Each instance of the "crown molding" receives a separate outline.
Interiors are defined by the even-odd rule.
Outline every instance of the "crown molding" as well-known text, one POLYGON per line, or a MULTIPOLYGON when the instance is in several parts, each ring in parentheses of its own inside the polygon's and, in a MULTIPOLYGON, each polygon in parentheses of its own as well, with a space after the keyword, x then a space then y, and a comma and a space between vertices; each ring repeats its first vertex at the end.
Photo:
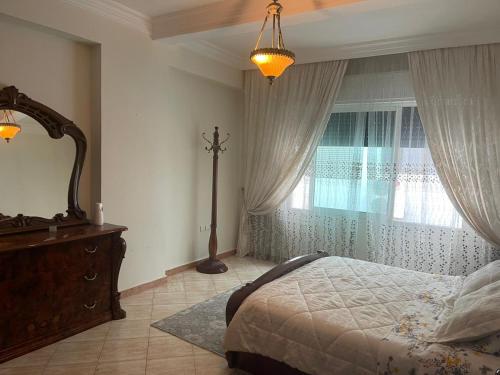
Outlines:
POLYGON ((181 44, 182 46, 196 53, 234 68, 243 69, 246 65, 246 59, 242 58, 236 54, 226 49, 220 47, 210 42, 203 40, 197 40, 181 44))
POLYGON ((313 49, 310 50, 306 49, 302 52, 306 57, 300 57, 300 48, 297 52, 299 63, 304 63, 333 60, 334 59, 345 59, 405 53, 414 51, 456 47, 485 44, 496 43, 500 42, 500 28, 475 31, 471 31, 431 34, 402 38, 396 38, 352 44, 329 48, 313 49))
MULTIPOLYGON (((456 47, 495 43, 500 43, 500 28, 477 31, 459 32, 436 34, 430 34, 412 37, 387 39, 367 42, 320 48, 307 48, 303 49, 291 47, 297 55, 297 64, 312 63, 326 61, 358 58, 387 55, 412 52, 414 51, 456 47)), ((243 70, 252 70, 256 67, 248 61, 245 61, 244 65, 238 67, 243 70)))
POLYGON ((152 33, 152 23, 151 18, 139 12, 112 0, 63 0, 68 3, 77 7, 88 10, 122 24, 133 28, 150 36, 152 33))
MULTIPOLYGON (((338 46, 318 48, 293 49, 297 57, 297 64, 311 63, 325 61, 358 58, 411 52, 413 51, 455 47, 493 43, 500 43, 500 28, 479 31, 459 32, 439 34, 430 34, 412 37, 397 38, 350 44, 338 46)), ((257 69, 254 65, 246 58, 214 44, 203 40, 199 39, 195 41, 187 41, 180 44, 196 53, 238 69, 243 70, 257 69)))

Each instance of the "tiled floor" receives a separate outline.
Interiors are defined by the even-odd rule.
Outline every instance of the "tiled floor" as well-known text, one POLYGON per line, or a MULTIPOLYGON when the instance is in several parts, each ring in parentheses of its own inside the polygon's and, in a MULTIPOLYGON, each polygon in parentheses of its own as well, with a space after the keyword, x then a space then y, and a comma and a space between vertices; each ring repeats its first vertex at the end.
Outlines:
POLYGON ((227 368, 226 360, 220 357, 152 327, 150 323, 159 320, 235 286, 251 281, 274 266, 270 263, 259 261, 249 258, 230 257, 223 260, 229 267, 229 272, 218 275, 207 275, 191 270, 170 277, 165 284, 155 289, 122 300, 122 306, 127 312, 127 319, 107 323, 26 355, 0 365, 0 375, 113 375, 117 374, 124 375, 189 375, 242 374, 227 368))

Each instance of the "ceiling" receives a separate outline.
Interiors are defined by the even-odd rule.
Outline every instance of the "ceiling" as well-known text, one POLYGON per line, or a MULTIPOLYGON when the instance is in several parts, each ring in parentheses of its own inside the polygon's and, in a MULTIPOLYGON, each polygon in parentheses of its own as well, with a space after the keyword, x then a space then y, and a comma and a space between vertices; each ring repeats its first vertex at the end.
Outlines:
MULTIPOLYGON (((404 52, 413 50, 482 43, 500 42, 500 0, 299 0, 280 0, 284 7, 282 25, 286 46, 296 53, 298 63, 404 52)), ((255 43, 265 12, 265 4, 270 0, 116 0, 121 4, 152 17, 153 38, 166 43, 180 43, 200 53, 241 69, 249 68, 248 56, 255 43)))
POLYGON ((220 1, 221 0, 114 0, 117 2, 147 16, 152 17, 201 6, 220 1))

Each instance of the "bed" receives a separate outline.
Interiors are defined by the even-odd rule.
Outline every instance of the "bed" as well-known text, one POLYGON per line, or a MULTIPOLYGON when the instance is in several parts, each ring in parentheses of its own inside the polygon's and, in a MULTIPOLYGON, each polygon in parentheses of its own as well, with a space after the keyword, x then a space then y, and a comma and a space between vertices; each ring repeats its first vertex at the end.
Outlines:
POLYGON ((238 290, 231 296, 226 309, 227 331, 224 344, 229 367, 242 369, 254 374, 278 374, 282 375, 319 374, 388 374, 500 374, 500 354, 483 348, 484 340, 462 343, 429 343, 421 339, 432 330, 447 301, 460 293, 465 277, 435 275, 341 257, 332 257, 320 253, 297 258, 276 267, 255 281, 238 290))

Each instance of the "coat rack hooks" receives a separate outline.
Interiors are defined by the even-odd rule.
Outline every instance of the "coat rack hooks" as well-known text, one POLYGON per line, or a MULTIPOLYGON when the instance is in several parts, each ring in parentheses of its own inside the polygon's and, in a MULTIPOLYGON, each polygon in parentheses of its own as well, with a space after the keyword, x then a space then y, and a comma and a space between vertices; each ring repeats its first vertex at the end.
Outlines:
POLYGON ((205 150, 206 150, 210 153, 212 150, 216 155, 219 152, 224 153, 222 152, 228 151, 226 147, 222 148, 221 146, 225 143, 230 139, 230 134, 228 133, 227 132, 226 137, 223 141, 219 142, 219 138, 218 127, 215 127, 215 131, 213 136, 213 141, 209 140, 206 136, 205 132, 202 133, 202 137, 210 146, 211 147, 205 146, 205 150))

